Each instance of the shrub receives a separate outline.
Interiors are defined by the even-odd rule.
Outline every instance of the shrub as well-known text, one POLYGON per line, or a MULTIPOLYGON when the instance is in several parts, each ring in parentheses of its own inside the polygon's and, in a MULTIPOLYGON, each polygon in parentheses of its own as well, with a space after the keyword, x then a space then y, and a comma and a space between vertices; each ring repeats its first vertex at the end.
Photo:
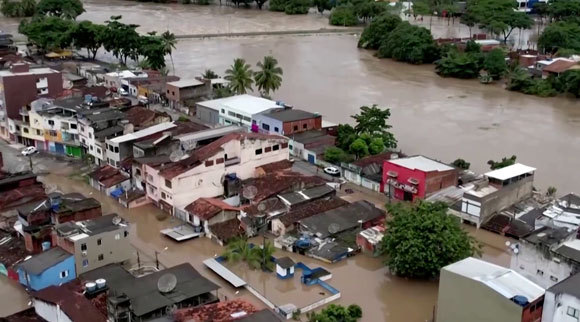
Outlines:
POLYGON ((271 11, 284 12, 287 4, 288 4, 289 1, 287 0, 270 0, 269 3, 269 10, 271 11))
POLYGON ((353 5, 343 5, 345 6, 340 6, 332 10, 331 15, 330 13, 329 21, 331 25, 340 26, 353 26, 358 24, 358 19, 355 13, 353 5))
POLYGON ((290 0, 285 7, 284 12, 289 15, 300 14, 307 14, 312 3, 308 0, 290 0))
POLYGON ((438 59, 439 51, 435 43, 429 30, 422 27, 412 25, 407 22, 402 22, 385 38, 381 42, 377 56, 384 58, 389 58, 414 64, 430 63, 438 59))
POLYGON ((361 48, 378 49, 382 39, 385 37, 399 25, 402 21, 400 17, 389 13, 384 13, 371 21, 370 25, 366 27, 362 33, 357 46, 361 48))
POLYGON ((466 79, 475 78, 479 75, 480 68, 478 55, 467 53, 449 53, 446 57, 442 58, 436 62, 436 72, 440 75, 446 77, 453 77, 466 79))

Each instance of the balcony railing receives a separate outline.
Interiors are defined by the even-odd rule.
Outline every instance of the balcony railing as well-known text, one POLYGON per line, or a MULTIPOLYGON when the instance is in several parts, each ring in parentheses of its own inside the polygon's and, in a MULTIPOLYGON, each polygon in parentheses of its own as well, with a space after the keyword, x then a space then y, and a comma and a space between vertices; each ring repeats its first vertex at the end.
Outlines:
POLYGON ((240 158, 236 157, 235 158, 227 159, 224 163, 226 167, 238 164, 240 163, 240 158))

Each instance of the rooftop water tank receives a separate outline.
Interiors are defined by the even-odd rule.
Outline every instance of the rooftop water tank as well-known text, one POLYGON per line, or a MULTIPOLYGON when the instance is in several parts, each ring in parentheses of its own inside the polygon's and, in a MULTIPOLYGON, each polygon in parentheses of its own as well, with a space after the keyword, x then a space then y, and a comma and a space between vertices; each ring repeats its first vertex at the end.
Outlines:
POLYGON ((524 307, 529 303, 528 299, 524 296, 521 295, 517 295, 512 298, 512 301, 521 306, 524 307))
POLYGON ((106 285, 106 280, 101 278, 95 281, 96 283, 97 288, 100 289, 104 288, 106 285))
POLYGON ((91 292, 95 291, 96 287, 96 284, 93 282, 87 282, 86 284, 85 282, 85 287, 86 291, 91 292))

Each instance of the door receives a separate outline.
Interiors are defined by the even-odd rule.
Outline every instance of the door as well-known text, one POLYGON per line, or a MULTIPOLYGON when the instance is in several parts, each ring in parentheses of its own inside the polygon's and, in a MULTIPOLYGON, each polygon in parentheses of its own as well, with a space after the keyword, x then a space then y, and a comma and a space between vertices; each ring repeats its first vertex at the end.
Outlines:
POLYGON ((413 194, 409 192, 405 191, 404 194, 404 201, 413 201, 413 194))
POLYGON ((315 156, 312 154, 308 154, 308 162, 312 164, 315 164, 315 156))
POLYGON ((55 152, 59 154, 65 154, 65 149, 63 144, 55 143, 55 152))

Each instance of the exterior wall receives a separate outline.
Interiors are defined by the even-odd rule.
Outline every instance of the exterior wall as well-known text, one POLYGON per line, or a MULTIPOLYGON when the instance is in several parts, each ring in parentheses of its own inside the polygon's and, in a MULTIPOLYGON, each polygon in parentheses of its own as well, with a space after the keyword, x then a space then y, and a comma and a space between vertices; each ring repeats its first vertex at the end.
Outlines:
POLYGON ((436 172, 428 172, 426 176, 425 189, 425 198, 432 194, 442 189, 452 186, 456 186, 458 181, 457 172, 456 170, 448 170, 450 171, 436 172))
POLYGON ((156 203, 159 201, 160 197, 160 188, 159 190, 160 184, 165 181, 159 174, 159 170, 145 164, 146 174, 144 174, 146 181, 146 193, 147 197, 156 203))
POLYGON ((4 96, 4 107, 8 118, 20 119, 19 112, 20 108, 29 104, 40 96, 48 95, 52 96, 56 96, 63 91, 63 82, 61 73, 53 70, 52 72, 43 74, 29 74, 25 73, 19 74, 18 73, 8 76, 0 77, 0 82, 3 93, 0 97, 4 96), (45 87, 40 88, 37 86, 42 83, 45 87), (40 90, 42 94, 38 94, 40 90))
POLYGON ((533 189, 533 176, 530 176, 519 181, 502 187, 497 191, 481 198, 468 193, 464 194, 463 199, 467 199, 473 201, 481 203, 480 216, 480 221, 483 222, 487 220, 490 216, 523 200, 531 197, 533 189))
POLYGON ((283 135, 290 135, 294 133, 304 132, 305 131, 315 129, 320 129, 322 120, 321 116, 317 116, 319 117, 308 119, 291 122, 284 122, 283 127, 283 135))
POLYGON ((576 310, 580 310, 580 299, 570 295, 566 294, 556 294, 548 290, 545 295, 542 318, 542 322, 577 322, 578 318, 573 317, 567 314, 568 308, 572 308, 576 310))
POLYGON ((162 182, 162 185, 157 187, 168 195, 172 195, 171 199, 164 200, 174 207, 182 208, 201 197, 213 197, 223 194, 223 176, 230 173, 236 173, 237 177, 244 180, 255 176, 255 168, 265 164, 288 159, 288 148, 283 148, 283 140, 245 140, 242 145, 240 141, 234 140, 223 145, 223 151, 218 153, 206 161, 213 161, 213 164, 206 166, 205 162, 189 171, 181 174, 171 180, 171 184, 172 188, 167 187, 163 178, 153 181, 162 182), (226 166, 227 161, 219 164, 215 161, 222 158, 230 160, 234 158, 239 158, 239 163, 226 166), (266 148, 279 144, 280 147, 278 151, 265 152, 266 148), (262 149, 262 154, 256 156, 256 149, 262 149))
POLYGON ((440 276, 437 309, 437 316, 436 321, 447 322, 487 322, 491 321, 514 322, 521 322, 523 308, 481 283, 442 269, 440 276))
POLYGON ((111 186, 112 187, 103 188, 103 192, 108 196, 110 196, 111 192, 118 189, 119 188, 124 188, 122 189, 126 191, 129 190, 131 187, 131 182, 130 178, 127 177, 126 180, 118 184, 111 186))
POLYGON ((284 129, 283 128, 283 122, 271 118, 266 115, 262 114, 257 114, 253 116, 253 120, 257 125, 261 132, 275 134, 283 134, 284 129))
POLYGON ((205 123, 213 125, 217 125, 220 124, 220 112, 200 105, 196 105, 196 117, 198 118, 205 123))
POLYGON ((558 256, 548 250, 543 251, 535 245, 529 243, 521 242, 519 248, 518 254, 512 254, 510 265, 511 268, 542 287, 548 288, 554 285, 568 277, 577 271, 578 265, 558 256))
POLYGON ((102 211, 101 207, 97 207, 81 211, 64 213, 58 215, 54 215, 53 221, 55 224, 59 224, 71 221, 79 221, 93 219, 102 216, 102 211))
POLYGON ((37 299, 33 299, 33 302, 36 314, 43 318, 44 320, 52 322, 74 322, 58 307, 60 306, 37 299))
POLYGON ((404 200, 404 192, 402 189, 396 188, 391 185, 389 185, 387 181, 390 177, 388 175, 388 171, 395 171, 398 175, 396 181, 400 184, 414 186, 408 182, 408 179, 412 177, 418 180, 419 184, 416 186, 417 192, 412 195, 412 201, 425 198, 425 192, 426 194, 425 186, 427 173, 419 170, 411 170, 389 162, 385 161, 383 168, 383 180, 386 190, 387 186, 392 195, 395 199, 404 200))
POLYGON ((63 261, 49 268, 40 274, 38 275, 32 275, 28 274, 22 270, 18 268, 19 282, 25 286, 34 290, 38 291, 53 285, 59 285, 70 281, 76 278, 76 274, 74 262, 74 256, 71 255, 63 261), (68 270, 68 276, 63 278, 60 277, 61 272, 66 271, 68 270))
MULTIPOLYGON (((183 100, 188 99, 192 99, 204 97, 209 95, 211 91, 211 84, 209 83, 201 85, 180 88, 168 83, 166 86, 166 95, 167 99, 173 102, 173 104, 181 104, 183 100)), ((173 107, 179 107, 178 105, 173 107)))
POLYGON ((74 245, 75 259, 76 257, 75 266, 79 275, 84 273, 109 264, 125 262, 131 258, 132 248, 128 238, 129 226, 124 227, 120 226, 117 230, 110 231, 95 235, 76 241, 74 245), (81 249, 81 244, 86 244, 86 257, 81 249), (99 255, 103 256, 103 260, 99 260, 99 255), (101 245, 97 245, 100 238, 101 245))

